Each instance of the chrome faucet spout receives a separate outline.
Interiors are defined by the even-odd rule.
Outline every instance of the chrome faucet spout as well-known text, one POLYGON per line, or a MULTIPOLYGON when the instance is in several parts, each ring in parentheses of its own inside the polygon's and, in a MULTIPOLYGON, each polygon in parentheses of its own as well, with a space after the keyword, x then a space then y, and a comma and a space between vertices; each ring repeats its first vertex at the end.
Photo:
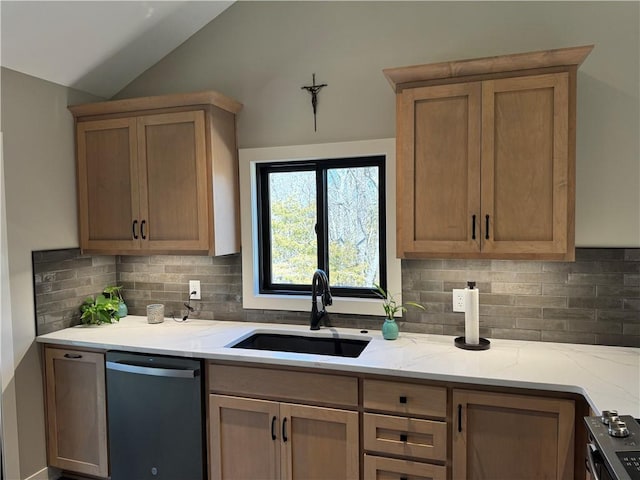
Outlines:
POLYGON ((329 319, 329 315, 325 308, 327 306, 332 305, 332 298, 330 290, 328 278, 325 272, 318 268, 314 273, 312 280, 312 305, 310 321, 310 330, 319 330, 321 322, 326 326, 330 326, 329 319), (321 296, 322 310, 318 311, 317 299, 318 293, 321 296))

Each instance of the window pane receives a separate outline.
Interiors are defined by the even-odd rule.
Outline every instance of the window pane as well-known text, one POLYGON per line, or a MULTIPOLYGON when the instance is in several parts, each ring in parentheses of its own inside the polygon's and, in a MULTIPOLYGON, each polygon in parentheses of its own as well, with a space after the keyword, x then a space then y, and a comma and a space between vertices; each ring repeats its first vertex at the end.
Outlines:
POLYGON ((369 288, 375 283, 380 283, 379 258, 379 221, 378 214, 379 184, 378 167, 353 167, 331 169, 327 171, 327 188, 330 280, 332 286, 369 288))
POLYGON ((296 172, 272 172, 269 176, 272 272, 271 279, 272 283, 281 284, 310 284, 312 277, 317 265, 317 238, 315 233, 316 217, 316 182, 315 171, 298 171, 296 172))

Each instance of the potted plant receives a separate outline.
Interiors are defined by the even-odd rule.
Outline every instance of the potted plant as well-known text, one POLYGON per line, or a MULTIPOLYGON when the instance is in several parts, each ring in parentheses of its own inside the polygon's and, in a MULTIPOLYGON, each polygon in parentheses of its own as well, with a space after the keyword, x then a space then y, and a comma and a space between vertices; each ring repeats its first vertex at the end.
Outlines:
POLYGON ((112 301, 118 303, 118 315, 120 319, 128 315, 128 308, 122 296, 122 286, 107 286, 103 292, 112 301))
POLYGON ((403 304, 398 304, 391 293, 385 291, 381 286, 374 284, 376 295, 383 299, 383 308, 385 312, 385 320, 382 327, 383 338, 387 340, 395 340, 398 336, 399 329, 394 317, 397 312, 406 312, 407 310, 406 306, 412 306, 420 309, 425 310, 424 306, 417 303, 408 301, 403 304))
POLYGON ((119 304, 118 302, 106 297, 102 294, 95 297, 87 297, 81 307, 81 320, 83 324, 94 325, 99 325, 105 323, 112 323, 119 320, 118 310, 119 304))

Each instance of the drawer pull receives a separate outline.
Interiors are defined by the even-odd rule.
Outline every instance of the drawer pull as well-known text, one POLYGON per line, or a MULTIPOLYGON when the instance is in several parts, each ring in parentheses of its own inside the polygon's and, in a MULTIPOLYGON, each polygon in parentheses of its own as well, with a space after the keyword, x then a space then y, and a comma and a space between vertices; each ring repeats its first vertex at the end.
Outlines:
POLYGON ((276 422, 276 416, 273 416, 271 424, 271 432, 272 440, 276 440, 275 426, 276 422))
POLYGON ((408 477, 401 476, 399 480, 408 480, 408 477))
POLYGON ((408 439, 407 434, 400 434, 400 441, 405 442, 407 442, 408 439))
POLYGON ((282 438, 284 442, 287 442, 288 440, 286 429, 287 418, 286 417, 283 419, 282 428, 282 438))
POLYGON ((462 405, 460 404, 458 404, 458 432, 462 432, 462 405))
POLYGON ((71 359, 78 359, 82 358, 82 355, 78 354, 75 354, 67 353, 63 356, 66 358, 71 359))
POLYGON ((404 404, 408 403, 407 402, 407 397, 405 396, 400 396, 399 399, 399 403, 404 404))

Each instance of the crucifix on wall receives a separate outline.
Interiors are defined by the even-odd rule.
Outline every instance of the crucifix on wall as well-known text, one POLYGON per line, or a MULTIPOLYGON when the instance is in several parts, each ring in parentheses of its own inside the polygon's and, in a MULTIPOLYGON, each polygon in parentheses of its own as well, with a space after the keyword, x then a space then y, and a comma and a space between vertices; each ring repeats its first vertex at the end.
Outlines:
POLYGON ((306 86, 302 86, 301 89, 307 90, 311 95, 311 99, 313 111, 314 119, 314 131, 317 131, 317 125, 316 118, 318 98, 319 93, 322 88, 328 86, 327 84, 316 85, 315 76, 315 72, 312 75, 312 85, 306 86))

